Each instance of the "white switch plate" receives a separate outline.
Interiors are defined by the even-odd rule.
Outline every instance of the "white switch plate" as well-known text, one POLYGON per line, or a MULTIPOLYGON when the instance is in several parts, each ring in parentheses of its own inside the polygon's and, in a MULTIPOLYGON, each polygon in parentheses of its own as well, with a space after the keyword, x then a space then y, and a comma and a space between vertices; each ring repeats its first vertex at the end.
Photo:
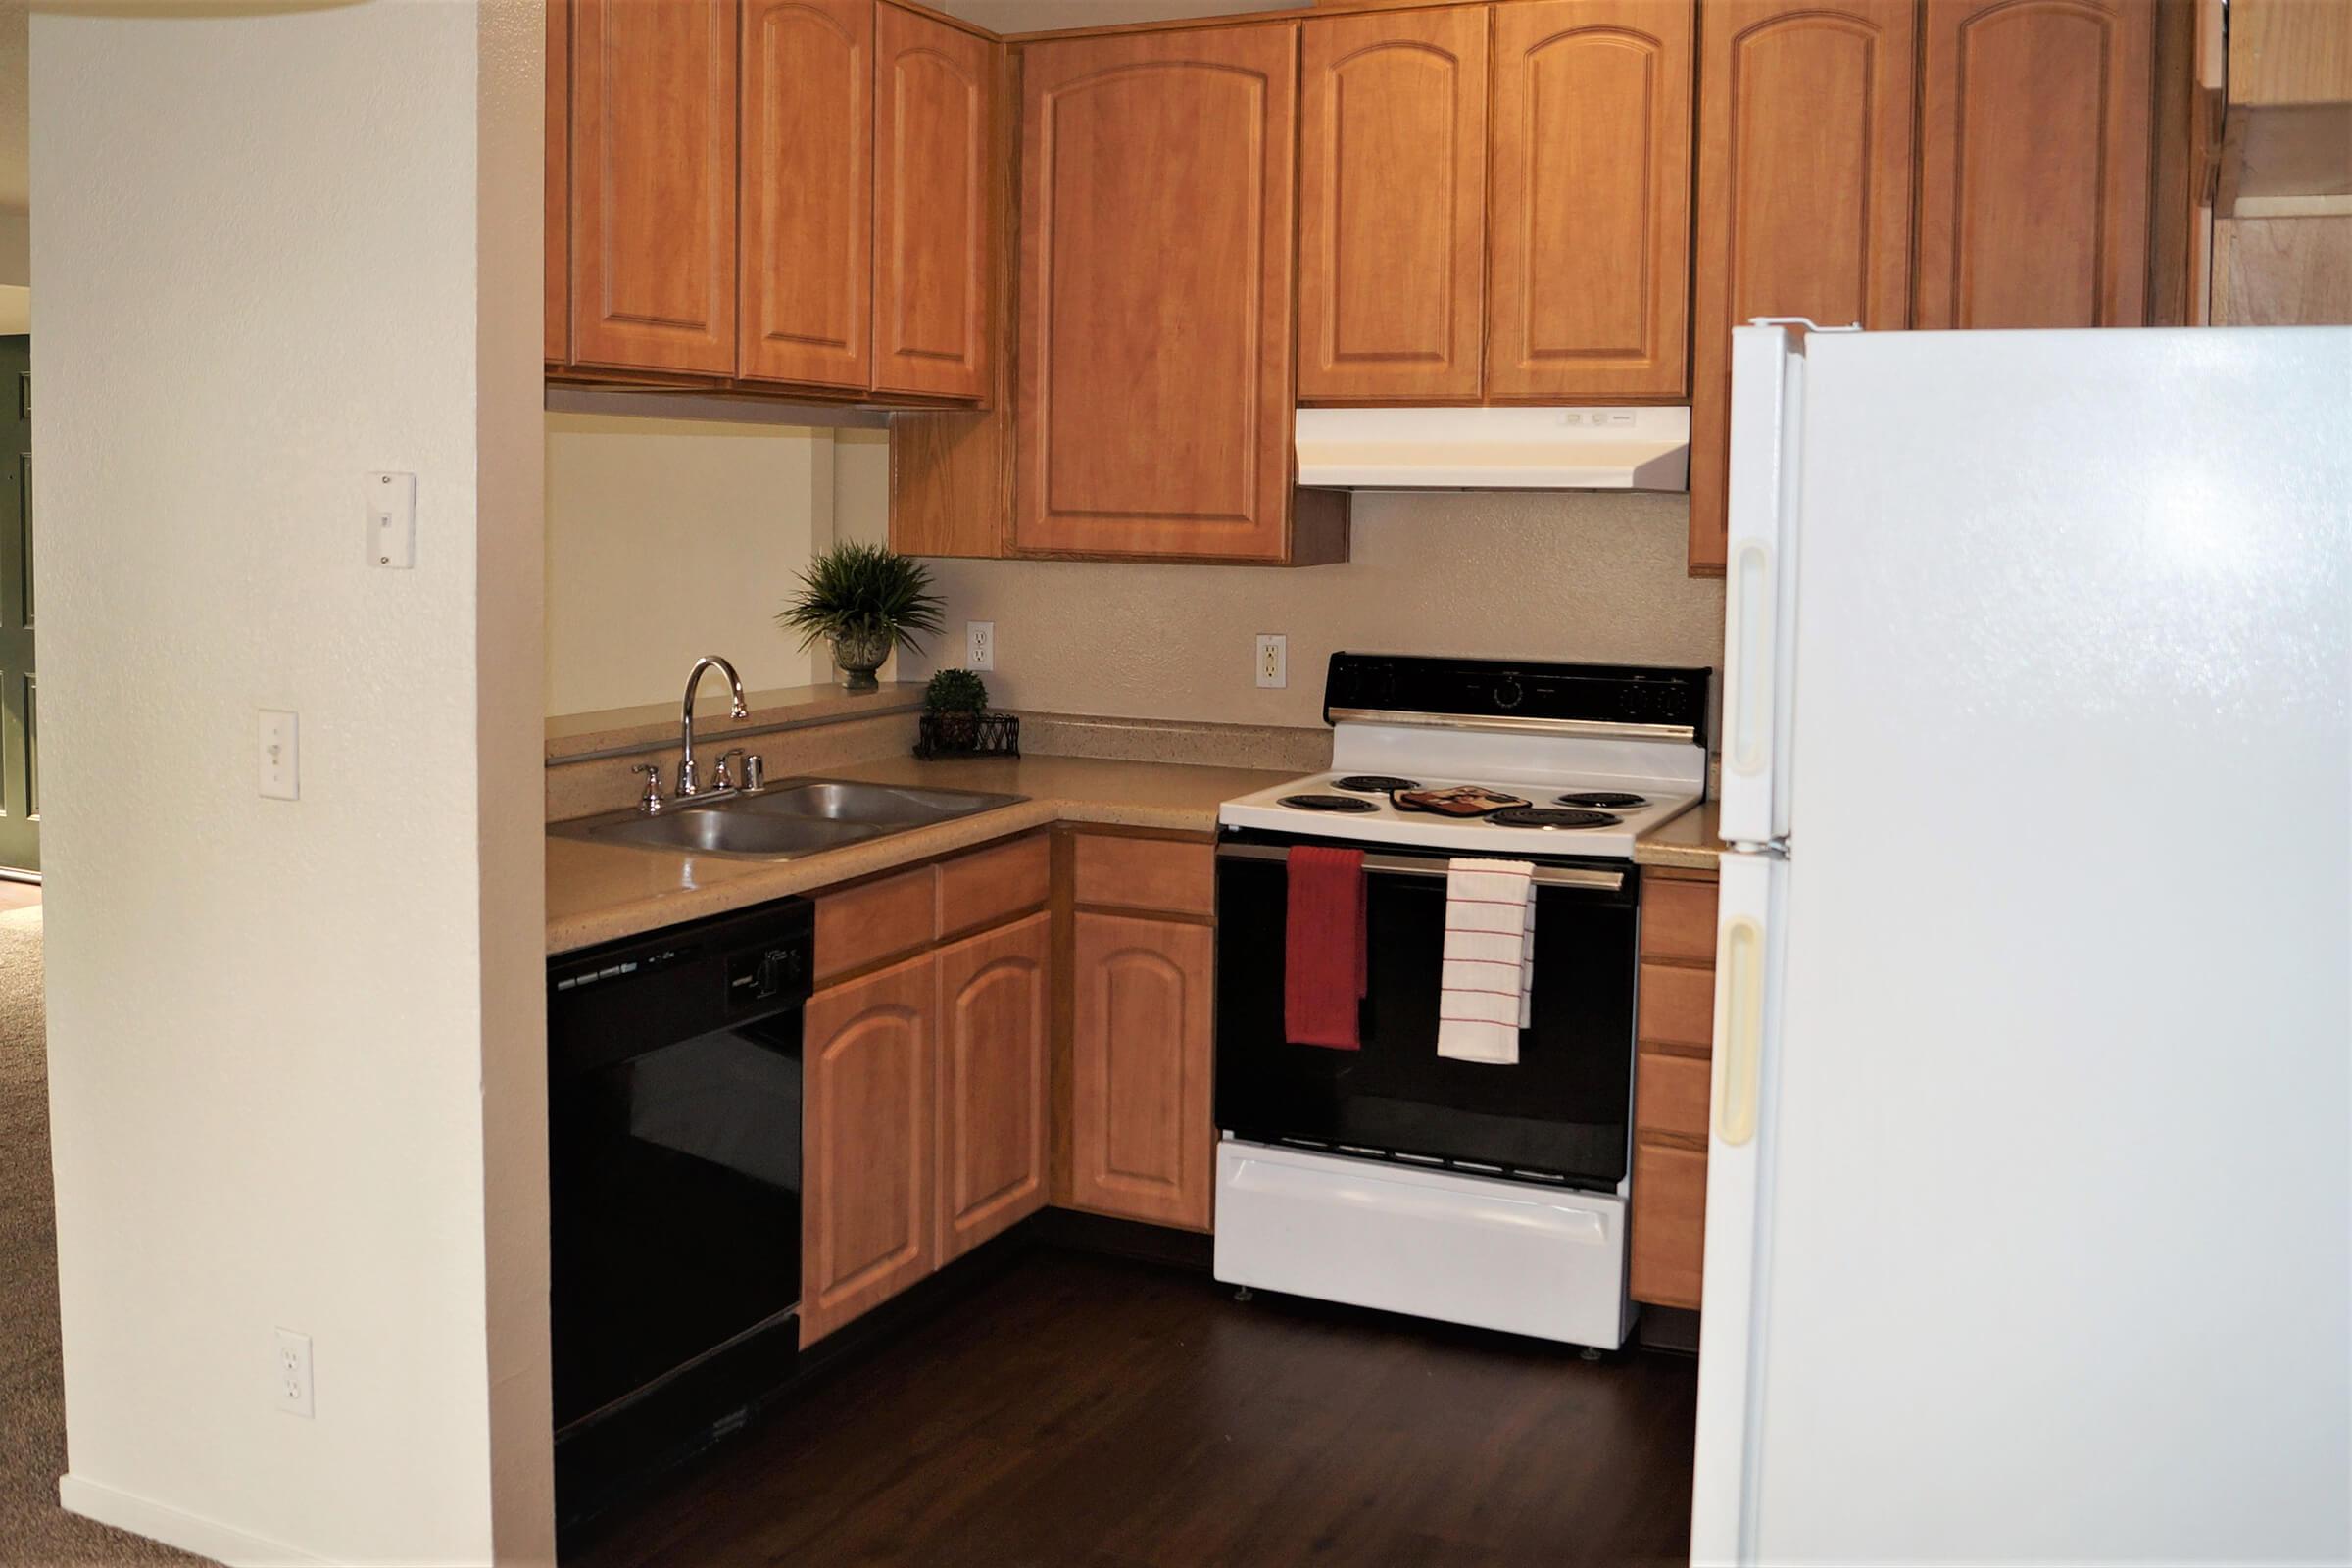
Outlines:
POLYGON ((1261 688, 1287 688, 1287 636, 1283 634, 1260 634, 1256 639, 1255 670, 1257 686, 1261 688))
POLYGON ((283 1412, 307 1419, 315 1417, 312 1366, 312 1342, 309 1336, 277 1328, 273 1331, 272 1373, 273 1403, 283 1412))
POLYGON ((266 799, 299 800, 298 715, 294 711, 264 710, 259 713, 259 790, 266 799))
POLYGON ((415 564, 416 480, 415 474, 378 471, 367 475, 367 496, 369 561, 377 566, 390 569, 412 569, 415 564))
POLYGON ((995 637, 994 621, 968 621, 966 668, 975 671, 994 669, 995 637))

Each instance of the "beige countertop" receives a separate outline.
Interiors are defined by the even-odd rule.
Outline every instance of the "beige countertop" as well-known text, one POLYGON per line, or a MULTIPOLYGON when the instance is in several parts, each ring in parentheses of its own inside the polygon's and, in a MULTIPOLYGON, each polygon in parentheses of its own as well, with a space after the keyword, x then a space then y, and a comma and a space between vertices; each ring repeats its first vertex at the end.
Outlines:
MULTIPOLYGON (((1209 832, 1222 801, 1288 781, 1288 772, 1062 757, 926 762, 906 757, 826 769, 826 777, 1016 794, 1030 797, 1019 805, 791 860, 733 859, 552 837, 547 840, 547 952, 564 952, 860 878, 1061 820, 1209 832)), ((1712 870, 1716 864, 1715 806, 1711 801, 1646 835, 1636 848, 1636 863, 1712 870)))
POLYGON ((1296 777, 1288 772, 1058 757, 927 762, 906 757, 827 768, 826 777, 1016 794, 1030 797, 1021 804, 791 860, 730 859, 549 837, 547 844, 547 951, 567 951, 849 881, 1057 821, 1210 831, 1220 803, 1296 777))
POLYGON ((1715 871, 1720 852, 1718 803, 1711 799, 1644 834, 1637 843, 1633 859, 1640 864, 1715 871))

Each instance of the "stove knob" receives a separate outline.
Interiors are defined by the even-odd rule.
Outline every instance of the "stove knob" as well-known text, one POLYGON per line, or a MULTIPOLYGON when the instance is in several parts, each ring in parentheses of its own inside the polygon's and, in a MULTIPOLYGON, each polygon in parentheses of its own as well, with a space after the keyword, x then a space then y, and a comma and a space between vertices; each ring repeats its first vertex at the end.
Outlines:
POLYGON ((1506 677, 1493 690, 1492 699, 1498 708, 1508 710, 1517 708, 1523 699, 1523 691, 1516 678, 1506 677))

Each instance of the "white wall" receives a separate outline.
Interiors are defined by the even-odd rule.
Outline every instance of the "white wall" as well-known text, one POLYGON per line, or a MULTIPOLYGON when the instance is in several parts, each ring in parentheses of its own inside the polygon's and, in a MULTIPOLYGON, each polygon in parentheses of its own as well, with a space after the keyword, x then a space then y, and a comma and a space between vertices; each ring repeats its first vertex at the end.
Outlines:
POLYGON ((40 558, 50 1067, 72 1506, 228 1559, 441 1564, 548 1560, 541 873, 535 729, 539 699, 539 8, 379 1, 340 8, 45 12, 32 22, 34 270, 42 281, 40 558), (362 475, 373 467, 418 474, 419 563, 411 573, 371 570, 362 555, 362 475), (255 710, 301 711, 302 800, 257 798, 255 710), (317 1419, 273 1409, 271 1326, 315 1337, 317 1419))
POLYGON ((831 432, 795 427, 550 413, 545 416, 547 633, 545 713, 567 714, 678 699, 687 668, 706 652, 727 656, 750 688, 798 686, 827 677, 774 618, 820 541, 830 538, 833 513, 831 432))

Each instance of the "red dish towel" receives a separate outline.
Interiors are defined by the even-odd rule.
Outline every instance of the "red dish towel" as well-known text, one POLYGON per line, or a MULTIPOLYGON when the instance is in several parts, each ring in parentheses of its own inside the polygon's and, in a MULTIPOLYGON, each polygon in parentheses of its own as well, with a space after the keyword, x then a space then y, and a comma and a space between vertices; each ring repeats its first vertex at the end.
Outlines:
POLYGON ((1286 940, 1285 1021, 1288 1042, 1346 1050, 1360 1050, 1359 1004, 1368 988, 1368 969, 1363 851, 1303 845, 1289 850, 1286 940))

